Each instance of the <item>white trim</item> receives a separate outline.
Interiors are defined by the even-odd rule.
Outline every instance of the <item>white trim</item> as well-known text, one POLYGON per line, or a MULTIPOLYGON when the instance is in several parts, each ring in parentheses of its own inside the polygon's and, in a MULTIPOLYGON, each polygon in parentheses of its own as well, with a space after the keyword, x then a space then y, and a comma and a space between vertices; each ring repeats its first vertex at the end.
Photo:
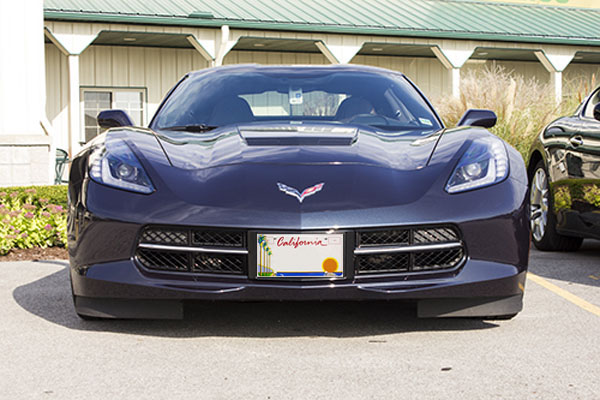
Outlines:
POLYGON ((215 62, 214 49, 214 41, 202 41, 198 39, 195 35, 187 35, 186 38, 190 44, 194 47, 195 50, 199 52, 201 56, 213 66, 215 62), (210 46, 212 47, 212 52, 206 49, 210 46))
POLYGON ((144 243, 140 243, 137 247, 142 248, 157 250, 190 252, 205 253, 232 254, 244 255, 248 254, 248 250, 244 249, 224 248, 195 247, 183 246, 174 246, 154 244, 144 243))
POLYGON ((464 49, 450 49, 440 46, 432 46, 431 49, 432 51, 444 66, 448 69, 457 68, 461 68, 469 59, 475 51, 475 45, 471 45, 464 49))
POLYGON ((460 85, 461 79, 461 69, 459 68, 452 68, 451 72, 451 76, 452 96, 455 98, 459 99, 461 95, 460 85))
POLYGON ((45 112, 40 123, 49 140, 49 152, 50 154, 48 162, 48 167, 50 172, 48 178, 48 184, 53 185, 55 181, 56 169, 56 144, 55 142, 56 134, 52 125, 47 118, 45 112))
POLYGON ((221 28, 221 38, 220 42, 218 46, 217 55, 214 61, 214 66, 222 66, 225 57, 237 43, 239 39, 239 37, 234 40, 231 40, 231 33, 228 25, 223 25, 221 28))
POLYGON ((377 246, 358 248, 353 251, 355 255, 377 254, 388 253, 400 253, 420 251, 426 251, 441 250, 457 248, 462 247, 462 242, 451 242, 449 243, 430 244, 418 245, 390 246, 377 246))
POLYGON ((80 120, 80 111, 79 107, 80 99, 79 90, 80 84, 79 55, 67 55, 68 63, 69 85, 68 107, 69 113, 69 147, 68 152, 71 159, 79 150, 80 146, 79 142, 81 137, 80 120))
POLYGON ((89 24, 90 28, 86 29, 93 31, 90 33, 75 33, 67 28, 64 32, 59 32, 62 28, 66 28, 66 26, 58 25, 58 29, 52 30, 47 26, 45 26, 45 36, 49 38, 65 55, 79 55, 88 47, 89 47, 99 34, 101 30, 98 28, 93 28, 93 24, 89 24))
MULTIPOLYGON (((315 45, 332 64, 348 64, 358 53, 362 48, 365 42, 366 41, 358 41, 353 44, 333 44, 331 40, 327 42, 320 40, 315 42, 315 45)), ((339 43, 344 39, 340 38, 339 43)))

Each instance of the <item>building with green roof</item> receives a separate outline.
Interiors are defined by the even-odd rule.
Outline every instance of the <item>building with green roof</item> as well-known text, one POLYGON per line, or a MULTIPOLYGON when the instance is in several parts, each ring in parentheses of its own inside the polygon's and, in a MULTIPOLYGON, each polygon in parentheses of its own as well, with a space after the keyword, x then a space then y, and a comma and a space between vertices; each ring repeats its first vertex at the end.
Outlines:
POLYGON ((461 72, 494 62, 519 74, 554 84, 557 101, 562 97, 564 81, 581 76, 592 76, 600 72, 600 10, 589 0, 335 0, 161 0, 132 1, 104 0, 29 0, 22 5, 4 1, 0 6, 0 49, 14 58, 3 57, 0 63, 0 99, 2 118, 12 121, 0 123, 0 186, 49 182, 54 179, 52 161, 55 148, 66 149, 72 156, 86 142, 99 133, 95 118, 99 111, 109 108, 126 109, 139 125, 147 124, 168 89, 188 71, 235 63, 288 64, 354 63, 378 66, 404 72, 431 98, 459 94, 461 72), (15 83, 20 81, 21 91, 15 97, 15 83))

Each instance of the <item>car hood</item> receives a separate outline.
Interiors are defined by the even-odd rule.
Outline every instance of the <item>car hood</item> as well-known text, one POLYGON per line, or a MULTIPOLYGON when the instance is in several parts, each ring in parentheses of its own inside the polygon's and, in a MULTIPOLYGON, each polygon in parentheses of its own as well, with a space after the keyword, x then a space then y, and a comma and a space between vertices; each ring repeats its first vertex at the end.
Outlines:
POLYGON ((284 210, 297 209, 301 205, 304 210, 349 209, 357 207, 370 207, 412 202, 417 200, 440 175, 435 169, 425 168, 440 135, 433 132, 420 138, 411 135, 375 133, 352 127, 337 127, 336 131, 313 125, 308 130, 280 131, 271 126, 259 127, 253 125, 201 134, 185 132, 155 132, 155 136, 169 161, 156 154, 156 145, 145 144, 140 140, 130 140, 145 163, 160 193, 170 192, 187 203, 207 205, 213 207, 253 210, 284 210), (306 189, 322 183, 323 188, 318 195, 301 203, 292 193, 294 189, 301 193, 306 189), (291 188, 286 195, 283 186, 291 188))
POLYGON ((174 167, 186 170, 196 170, 240 164, 309 165, 364 165, 402 170, 414 170, 425 166, 433 150, 438 137, 434 132, 429 132, 419 137, 402 132, 391 134, 365 130, 349 126, 309 125, 297 126, 289 125, 238 126, 233 129, 222 129, 201 134, 184 132, 160 131, 157 136, 167 156, 174 167))
MULTIPOLYGON (((156 188, 152 195, 131 195, 124 191, 114 190, 91 208, 104 217, 150 221, 157 223, 192 225, 314 229, 324 226, 358 226, 368 221, 371 226, 391 224, 389 211, 406 223, 443 220, 448 218, 446 209, 439 204, 459 202, 464 195, 448 195, 443 189, 457 161, 473 137, 491 134, 485 130, 473 128, 461 128, 437 132, 421 138, 386 135, 358 130, 351 134, 348 143, 303 145, 283 144, 249 144, 243 130, 212 132, 210 136, 185 133, 176 136, 145 130, 127 128, 110 134, 122 136, 138 156, 156 188), (301 192, 321 184, 321 190, 299 201, 293 190, 301 192)), ((98 185, 91 185, 92 190, 102 190, 98 185)), ((481 212, 489 205, 481 203, 481 212)), ((88 196, 92 200, 101 196, 88 196)))

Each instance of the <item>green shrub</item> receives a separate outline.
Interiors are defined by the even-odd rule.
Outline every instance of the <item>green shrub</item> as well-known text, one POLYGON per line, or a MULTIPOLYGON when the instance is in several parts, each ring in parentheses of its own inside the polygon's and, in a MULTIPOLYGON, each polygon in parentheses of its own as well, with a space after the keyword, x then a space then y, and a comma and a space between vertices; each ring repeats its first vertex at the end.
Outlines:
POLYGON ((50 186, 35 186, 13 187, 0 188, 0 192, 8 193, 19 192, 19 197, 22 201, 27 198, 29 194, 25 191, 34 189, 36 193, 35 198, 40 198, 47 199, 49 204, 59 205, 65 209, 67 208, 67 185, 52 185, 50 186))
POLYGON ((589 185, 585 185, 583 188, 583 200, 597 208, 600 208, 600 188, 598 185, 593 184, 589 185))
POLYGON ((554 189, 554 211, 557 212, 564 209, 570 209, 572 206, 572 201, 571 194, 568 187, 564 186, 559 186, 554 189))
MULTIPOLYGON (((4 255, 14 248, 26 248, 58 246, 66 247, 67 243, 66 228, 66 207, 60 204, 54 204, 48 199, 38 194, 36 188, 29 188, 21 190, 0 191, 0 255, 4 255)), ((57 192, 39 190, 46 194, 52 194, 60 199, 57 192)))
POLYGON ((569 179, 551 183, 551 191, 554 195, 554 206, 556 212, 563 209, 569 209, 573 208, 573 203, 588 204, 596 208, 600 207, 600 188, 595 180, 591 179, 569 179))

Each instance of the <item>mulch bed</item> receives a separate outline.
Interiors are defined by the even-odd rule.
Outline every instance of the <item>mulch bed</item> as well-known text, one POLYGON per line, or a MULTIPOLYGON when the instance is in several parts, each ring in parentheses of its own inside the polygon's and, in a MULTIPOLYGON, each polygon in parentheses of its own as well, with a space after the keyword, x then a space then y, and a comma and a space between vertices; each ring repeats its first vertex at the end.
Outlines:
POLYGON ((68 260, 68 251, 66 248, 58 247, 50 247, 44 249, 40 248, 26 249, 13 249, 6 255, 0 257, 0 262, 9 261, 28 261, 51 260, 68 260))

